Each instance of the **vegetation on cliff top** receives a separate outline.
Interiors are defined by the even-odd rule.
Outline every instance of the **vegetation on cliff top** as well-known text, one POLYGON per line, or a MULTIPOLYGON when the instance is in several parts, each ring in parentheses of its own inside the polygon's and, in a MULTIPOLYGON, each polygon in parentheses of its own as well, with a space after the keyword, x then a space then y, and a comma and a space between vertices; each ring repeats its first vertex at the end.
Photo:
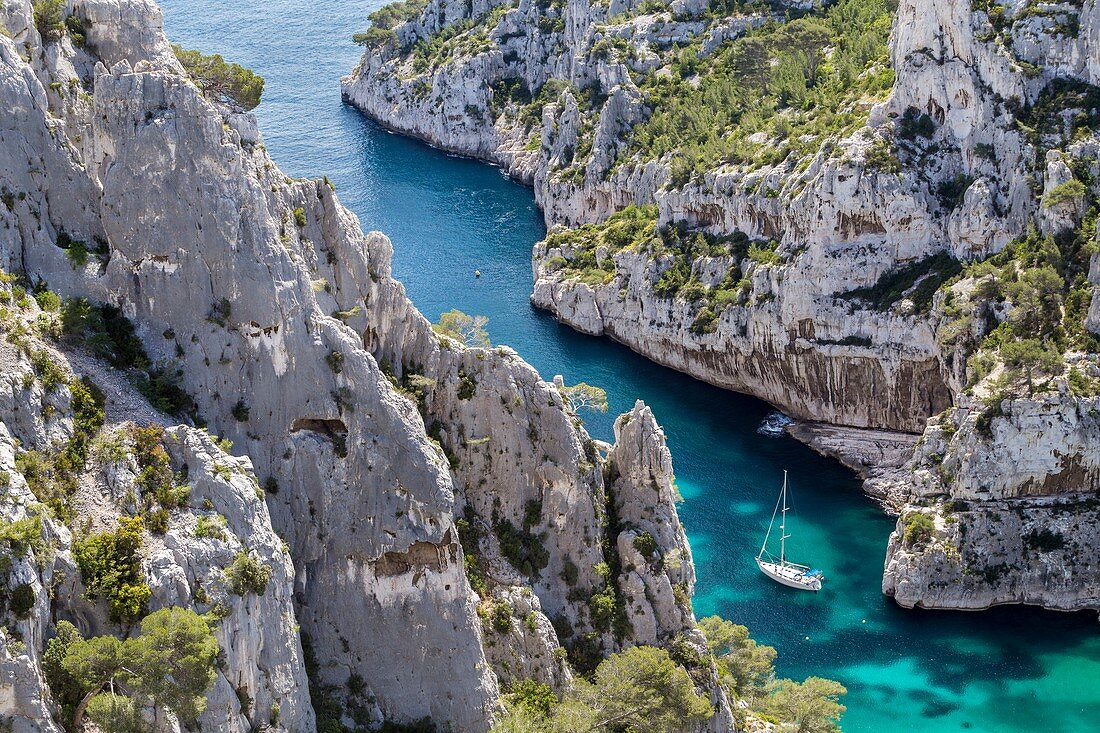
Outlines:
POLYGON ((675 52, 661 73, 650 72, 640 84, 653 114, 633 130, 628 154, 644 159, 672 155, 672 184, 683 185, 693 176, 723 163, 758 164, 779 163, 793 153, 799 157, 817 153, 827 139, 850 133, 864 123, 870 106, 892 88, 894 76, 889 66, 888 41, 897 0, 840 0, 819 17, 807 16, 785 23, 771 22, 707 56, 703 54, 701 39, 675 52))
POLYGON ((729 235, 716 235, 689 226, 684 222, 658 226, 658 212, 655 206, 628 206, 601 223, 585 225, 576 229, 550 232, 545 243, 546 250, 562 252, 549 257, 543 266, 552 272, 562 272, 590 286, 609 284, 618 273, 616 255, 625 251, 645 253, 649 258, 660 262, 659 277, 652 285, 655 296, 668 299, 678 298, 696 304, 697 318, 691 329, 696 333, 709 333, 715 330, 718 317, 730 304, 745 304, 752 290, 748 276, 750 267, 773 265, 782 261, 774 241, 752 240, 739 230, 729 235), (703 285, 695 271, 694 263, 703 258, 712 258, 723 273, 713 285, 703 285))
POLYGON ((205 95, 217 102, 247 111, 251 110, 259 105, 264 87, 263 78, 239 64, 228 62, 219 54, 208 55, 173 44, 173 51, 187 73, 205 95))
MULTIPOLYGON (((624 134, 627 142, 619 147, 619 164, 666 157, 672 167, 672 185, 683 185, 693 176, 727 162, 752 167, 784 161, 792 153, 799 157, 815 154, 827 140, 852 132, 865 122, 870 105, 888 93, 894 78, 889 65, 888 41, 897 0, 840 0, 826 9, 798 12, 782 21, 773 17, 741 37, 704 51, 707 33, 695 33, 690 41, 674 43, 646 42, 646 50, 661 57, 657 65, 632 68, 631 75, 644 96, 649 116, 624 134)), ((570 90, 582 109, 581 137, 560 163, 570 177, 582 176, 596 130, 595 120, 609 91, 595 83, 581 90, 565 79, 549 78, 532 89, 522 77, 509 77, 494 85, 491 105, 494 118, 504 111, 528 130, 539 121, 542 106, 570 90)), ((455 21, 399 51, 417 75, 434 72, 456 58, 476 55, 498 47, 491 33, 512 6, 506 3, 478 16, 455 21)), ((377 50, 395 38, 395 27, 414 18, 423 8, 423 0, 407 0, 385 6, 371 15, 372 28, 353 37, 358 44, 377 50)), ((588 52, 590 64, 605 60, 629 62, 637 58, 636 40, 608 31, 595 34, 588 52)), ((759 3, 730 2, 713 4, 700 18, 709 26, 734 15, 766 17, 767 9, 759 3)), ((565 30, 559 2, 538 4, 539 23, 527 33, 537 36, 554 36, 565 30)), ((650 1, 607 19, 606 29, 622 27, 632 16, 670 12, 668 4, 650 1)), ((513 50, 504 51, 505 64, 520 61, 513 50)), ((476 107, 466 111, 476 118, 483 113, 476 107)), ((693 20, 670 15, 672 22, 693 20)), ((426 93, 431 84, 419 82, 426 93)))
MULTIPOLYGON (((943 297, 944 322, 939 329, 939 338, 944 347, 958 349, 965 355, 968 384, 972 386, 991 378, 983 387, 998 403, 1006 393, 1024 390, 1031 395, 1052 385, 1051 378, 1065 374, 1065 356, 1072 352, 1095 353, 1100 350, 1100 339, 1085 328, 1085 320, 1093 296, 1088 279, 1089 263, 1095 251, 1096 221, 1099 210, 1094 202, 1080 227, 1055 236, 1045 235, 1033 229, 990 259, 966 265, 960 278, 966 278, 971 285, 959 294, 948 288, 943 297)), ((1073 366, 1069 373, 1069 385, 1074 392, 1090 394, 1100 392, 1095 378, 1073 366)))
POLYGON ((378 49, 396 38, 395 28, 400 25, 415 18, 424 8, 427 4, 427 0, 401 0, 383 6, 368 15, 371 25, 366 31, 354 34, 353 41, 359 45, 372 49, 378 49))

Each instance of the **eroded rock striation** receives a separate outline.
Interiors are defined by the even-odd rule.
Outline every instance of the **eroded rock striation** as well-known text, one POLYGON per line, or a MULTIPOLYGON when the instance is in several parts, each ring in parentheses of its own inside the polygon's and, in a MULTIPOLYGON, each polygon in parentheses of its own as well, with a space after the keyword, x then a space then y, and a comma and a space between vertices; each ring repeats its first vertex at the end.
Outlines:
POLYGON ((999 602, 1028 602, 1066 609, 1097 606, 1087 558, 1096 531, 1095 514, 1095 450, 1083 436, 1093 429, 1097 268, 1090 258, 1097 204, 1097 3, 943 3, 903 0, 897 6, 848 0, 822 6, 778 3, 751 12, 714 3, 527 2, 464 5, 433 0, 375 20, 361 64, 343 81, 344 97, 385 125, 454 151, 491 160, 533 187, 552 233, 534 248, 534 302, 582 332, 610 336, 657 361, 717 385, 754 394, 805 420, 824 424, 799 433, 865 474, 869 491, 903 516, 890 547, 883 588, 905 605, 979 608, 999 602), (980 500, 988 518, 949 526, 965 577, 945 580, 924 551, 904 541, 906 517, 965 499, 976 481, 991 488, 980 500), (1021 421, 1037 394, 1060 419, 1029 419, 983 438, 942 439, 938 425, 1021 421), (1026 517, 1025 535, 1071 532, 1044 526, 1063 516, 1080 542, 1041 541, 1026 553, 1001 546, 1012 517, 1026 517), (928 463, 956 467, 950 480, 928 485, 928 463))
MULTIPOLYGON (((37 22, 31 1, 19 0, 0 6, 0 257, 0 265, 26 285, 70 299, 85 298, 116 325, 71 343, 66 315, 63 354, 45 345, 56 325, 22 289, 10 288, 9 301, 22 303, 5 325, 108 394, 108 420, 95 439, 123 441, 118 460, 91 459, 77 489, 63 498, 86 522, 47 518, 42 492, 24 488, 15 453, 70 440, 73 418, 64 387, 50 391, 8 369, 0 396, 0 419, 10 435, 5 463, 20 494, 9 493, 5 522, 41 516, 43 545, 13 567, 12 582, 29 583, 36 599, 32 617, 15 625, 24 647, 5 643, 0 709, 21 730, 52 730, 43 710, 59 714, 42 686, 41 650, 57 619, 71 619, 85 635, 119 631, 93 602, 67 554, 75 539, 142 511, 129 430, 168 425, 160 442, 174 470, 186 473, 189 496, 167 512, 165 533, 143 532, 141 571, 152 591, 148 609, 177 605, 215 614, 224 663, 200 723, 204 730, 314 730, 316 714, 367 726, 429 718, 456 731, 485 731, 499 709, 501 685, 531 677, 559 687, 579 668, 634 642, 669 644, 681 638, 706 649, 691 612, 692 562, 672 501, 669 454, 651 413, 640 406, 620 423, 624 444, 599 447, 564 405, 561 393, 508 348, 474 349, 435 333, 391 276, 389 240, 363 231, 326 182, 289 179, 271 162, 252 116, 207 99, 186 73, 163 35, 159 10, 151 0, 71 0, 60 27, 37 22), (121 373, 101 364, 99 348, 128 321, 145 357, 112 361, 157 399, 153 409, 121 373), (242 554, 271 570, 263 592, 226 593, 228 569, 242 554), (199 419, 232 444, 232 457, 203 432, 177 424, 181 416, 199 419), (647 531, 652 542, 640 561, 632 539, 647 531)), ((731 712, 711 665, 696 676, 719 710, 707 730, 730 730, 731 712)))

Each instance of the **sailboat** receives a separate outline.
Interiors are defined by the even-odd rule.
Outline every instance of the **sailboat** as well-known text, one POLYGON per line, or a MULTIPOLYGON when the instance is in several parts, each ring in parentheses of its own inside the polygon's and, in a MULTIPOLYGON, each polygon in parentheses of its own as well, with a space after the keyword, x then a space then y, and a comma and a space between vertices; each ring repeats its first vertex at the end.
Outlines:
POLYGON ((786 532, 788 507, 787 498, 788 488, 787 471, 784 471, 784 478, 782 490, 771 519, 768 530, 756 562, 759 568, 765 575, 786 586, 803 590, 819 591, 825 578, 824 574, 819 570, 788 561, 785 555, 785 541, 791 536, 786 532), (777 562, 768 550, 770 535, 777 515, 780 511, 780 554, 777 562))

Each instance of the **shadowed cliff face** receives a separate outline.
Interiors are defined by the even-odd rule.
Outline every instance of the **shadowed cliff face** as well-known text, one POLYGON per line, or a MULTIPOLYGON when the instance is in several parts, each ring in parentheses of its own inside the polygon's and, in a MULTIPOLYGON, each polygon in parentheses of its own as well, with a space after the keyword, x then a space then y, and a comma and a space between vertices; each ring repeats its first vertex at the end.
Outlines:
MULTIPOLYGON (((385 125, 455 151, 494 161, 533 186, 552 233, 533 250, 534 303, 583 333, 608 336, 661 363, 717 385, 759 396, 797 417, 844 426, 925 434, 912 461, 892 448, 888 465, 867 465, 866 439, 830 432, 829 449, 875 478, 870 489, 896 508, 940 508, 951 498, 969 500, 977 485, 987 514, 1027 513, 1026 530, 1042 537, 1067 531, 1059 517, 1079 522, 1080 545, 1038 546, 1008 561, 987 560, 981 548, 997 545, 997 522, 975 519, 955 541, 970 574, 961 586, 917 565, 933 561, 901 543, 903 523, 892 541, 884 588, 906 605, 982 607, 999 602, 1037 602, 1065 609, 1096 605, 1090 571, 1078 559, 1091 548, 1096 523, 1086 505, 1097 489, 1089 398, 1057 378, 1046 386, 1056 418, 1039 419, 1025 399, 1017 411, 993 418, 992 437, 941 439, 928 418, 947 413, 961 427, 990 409, 974 398, 967 359, 1014 304, 1004 304, 960 325, 957 303, 972 296, 982 279, 961 266, 1007 251, 1032 229, 1053 238, 1088 229, 1094 218, 1097 135, 1089 105, 1099 78, 1095 50, 1100 17, 1095 1, 1033 13, 1009 6, 903 0, 894 12, 888 50, 860 76, 869 88, 888 63, 895 77, 888 93, 858 97, 858 123, 840 132, 807 139, 764 131, 747 141, 788 151, 777 160, 736 154, 683 176, 679 151, 647 154, 635 137, 660 110, 654 103, 681 77, 705 85, 709 59, 740 39, 767 38, 766 13, 717 18, 703 3, 675 3, 667 11, 617 2, 608 7, 575 0, 561 4, 463 8, 437 1, 393 29, 393 39, 369 49, 343 86, 345 98, 385 125), (669 228, 711 238, 692 249, 664 233, 669 228), (952 475, 931 488, 926 474, 933 463, 952 475), (1059 566, 1081 582, 1064 587, 1048 570, 1059 566), (623 235, 622 222, 633 218, 651 228, 623 235), (1081 181, 1088 183, 1080 198, 1059 196, 1081 181), (686 44, 697 58, 689 63, 676 54, 686 44)), ((1083 375, 1097 372, 1093 347, 1073 361, 1083 375)), ((798 129, 800 111, 788 112, 788 129, 798 129)), ((1097 282, 1095 262, 1085 292, 1097 282)), ((1005 397, 1022 397, 1017 383, 1005 397)), ((912 440, 881 438, 904 447, 912 440)))
MULTIPOLYGON (((564 405, 560 393, 509 349, 469 349, 435 334, 390 275, 391 244, 380 234, 365 235, 325 182, 288 179, 269 160, 252 116, 214 105, 185 76, 161 30, 158 7, 142 0, 88 0, 67 8, 84 26, 82 46, 65 30, 43 39, 34 26, 29 1, 6 5, 0 19, 13 37, 0 37, 0 104, 15 112, 0 119, 0 178, 7 206, 0 208, 0 262, 59 293, 114 303, 133 321, 150 357, 189 393, 212 430, 233 440, 235 453, 249 456, 259 484, 276 486, 263 508, 293 557, 293 607, 322 689, 371 722, 431 719, 464 731, 486 730, 499 704, 498 676, 510 667, 486 659, 478 607, 523 592, 538 629, 515 660, 531 677, 566 679, 549 616, 563 619, 578 637, 592 633, 601 655, 635 641, 634 633, 598 629, 583 598, 605 586, 617 594, 621 579, 597 577, 592 567, 607 559, 601 547, 616 545, 605 519, 607 460, 564 405), (538 542, 545 560, 529 568, 503 548, 506 522, 538 542), (463 565, 472 552, 494 569, 480 597, 472 590, 463 565), (462 547, 455 519, 460 515, 485 531, 475 547, 462 547), (75 265, 58 241, 93 242, 98 253, 75 265), (577 570, 567 587, 567 565, 577 570)), ((635 599, 639 613, 660 602, 662 614, 639 640, 664 643, 685 632, 702 648, 686 598, 635 599)), ((720 711, 711 724, 716 731, 730 728, 729 709, 710 669, 708 686, 720 711)), ((675 518, 671 494, 621 499, 675 518)), ((659 437, 652 414, 640 407, 631 420, 659 437)), ((619 462, 646 461, 645 453, 622 451, 619 462)), ((681 532, 663 550, 685 553, 681 532)), ((662 435, 645 448, 667 457, 662 435)), ((279 643, 299 648, 285 627, 279 643)))

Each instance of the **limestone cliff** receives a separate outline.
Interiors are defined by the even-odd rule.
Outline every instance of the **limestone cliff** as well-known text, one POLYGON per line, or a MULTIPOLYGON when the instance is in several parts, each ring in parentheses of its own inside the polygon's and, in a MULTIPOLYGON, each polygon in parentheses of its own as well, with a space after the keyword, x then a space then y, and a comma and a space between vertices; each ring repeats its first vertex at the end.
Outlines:
POLYGON ((345 96, 383 123, 456 151, 493 159, 521 179, 532 182, 549 224, 576 225, 601 221, 628 204, 658 204, 655 225, 684 221, 689 227, 777 240, 780 260, 764 267, 731 250, 688 261, 691 277, 713 292, 732 276, 742 293, 720 306, 654 288, 676 260, 641 246, 597 256, 600 279, 577 277, 575 247, 536 246, 534 302, 585 333, 609 335, 656 360, 723 387, 754 393, 801 417, 858 426, 920 431, 924 418, 951 403, 937 360, 934 336, 926 321, 904 312, 884 313, 833 297, 872 284, 902 263, 920 259, 940 246, 920 181, 883 174, 864 163, 877 134, 851 138, 832 150, 754 170, 722 165, 682 183, 672 182, 672 157, 651 158, 624 143, 650 113, 641 86, 667 72, 684 44, 706 57, 769 18, 758 15, 724 17, 704 5, 678 4, 654 11, 652 5, 574 3, 527 3, 455 17, 449 31, 433 35, 422 19, 439 14, 430 3, 421 16, 398 28, 396 41, 365 55, 360 67, 344 82, 345 96), (424 63, 419 39, 443 38, 446 51, 424 63), (515 101, 517 84, 537 100, 526 107, 515 101))
POLYGON ((994 495, 981 498, 987 515, 1028 517, 1025 532, 1064 532, 1040 526, 1064 514, 1079 539, 1042 556, 1000 548, 998 524, 971 516, 961 545, 967 577, 943 589, 926 556, 905 545, 903 523, 891 544, 884 587, 906 605, 979 607, 1013 601, 1064 607, 1097 606, 1091 582, 1062 584, 1053 574, 1080 579, 1096 528, 1090 505, 1099 485, 1093 472, 1065 469, 1096 462, 1087 434, 1096 358, 1097 266, 1087 264, 1097 208, 1097 3, 1024 3, 846 2, 745 8, 716 3, 521 2, 511 4, 408 3, 358 38, 368 49, 343 86, 345 97, 382 123, 448 149, 494 161, 533 186, 552 233, 534 248, 534 302, 582 332, 607 335, 660 362, 715 384, 756 395, 803 419, 832 424, 800 432, 869 476, 868 489, 898 511, 965 497, 967 486, 949 482, 930 492, 924 475, 929 460, 980 474, 994 495), (911 457, 912 438, 940 413, 972 421, 991 391, 1029 403, 1035 386, 1018 378, 1030 335, 1061 359, 1040 389, 1053 412, 1082 418, 1021 422, 1018 435, 996 431, 980 445, 939 439, 935 421, 911 457), (1026 286, 1045 265, 1055 269, 1057 326, 1029 331, 1026 286), (1009 472, 1024 465, 1030 488, 1021 493, 1009 472), (817 97, 803 91, 823 81, 827 90, 817 97), (972 263, 1001 269, 994 277, 972 263))
MULTIPOLYGON (((107 365, 78 354, 71 359, 33 334, 58 316, 31 304, 4 308, 0 360, 4 367, 4 397, 0 412, 0 471, 5 483, 0 509, 6 555, 11 561, 1 584, 5 610, 4 676, 0 716, 17 731, 58 731, 55 704, 41 675, 42 651, 53 624, 67 619, 87 637, 119 633, 103 598, 90 592, 73 550, 80 539, 116 529, 120 517, 145 516, 147 528, 141 542, 141 575, 151 592, 146 605, 150 611, 169 606, 189 607, 210 618, 221 652, 216 678, 198 723, 202 730, 246 732, 263 725, 274 731, 312 731, 315 726, 292 598, 293 568, 284 544, 276 535, 249 459, 228 456, 207 433, 187 426, 163 428, 164 419, 107 365), (264 568, 265 586, 241 591, 231 581, 233 563, 245 555, 264 568), (162 491, 146 469, 155 456, 163 459, 163 469, 174 480, 172 509, 165 508, 162 491), (106 390, 103 421, 88 417, 85 390, 106 390), (88 456, 76 475, 60 472, 57 465, 78 450, 88 456)), ((7 303, 26 298, 5 289, 7 303)), ((179 730, 170 720, 165 729, 179 730)))
MULTIPOLYGON (((288 179, 269 160, 252 116, 207 99, 184 71, 163 35, 159 10, 150 0, 70 0, 62 27, 38 27, 30 1, 0 5, 0 171, 0 263, 27 284, 119 308, 112 318, 133 321, 148 363, 116 363, 139 383, 161 390, 158 407, 186 420, 201 420, 233 443, 233 459, 191 428, 169 429, 163 444, 174 465, 190 469, 191 498, 162 539, 150 538, 146 568, 157 604, 213 605, 226 615, 218 638, 228 663, 211 698, 204 729, 243 730, 265 725, 312 731, 315 711, 354 726, 430 719, 459 731, 485 731, 499 707, 500 683, 531 676, 558 685, 570 675, 560 644, 589 664, 626 644, 695 635, 688 588, 670 599, 666 581, 621 563, 616 552, 623 529, 608 522, 609 506, 632 506, 635 513, 674 519, 671 493, 645 494, 624 477, 604 479, 612 464, 567 410, 559 392, 509 349, 473 349, 435 334, 390 275, 390 243, 380 234, 365 235, 326 182, 288 179), (268 592, 223 606, 206 583, 246 549, 273 567, 268 592), (622 609, 628 591, 632 610, 650 623, 618 625, 598 608, 622 609), (495 648, 505 626, 522 639, 504 655, 495 648), (637 579, 657 590, 634 594, 637 579)), ((29 719, 46 704, 35 664, 51 619, 43 603, 37 626, 22 631, 27 657, 6 656, 2 713, 29 719)), ((91 519, 106 524, 128 506, 133 465, 110 467, 91 519)), ((668 453, 648 410, 630 417, 651 439, 630 448, 615 448, 623 465, 667 465, 668 453)), ((32 421, 13 380, 4 422, 15 431, 27 421, 39 442, 64 438, 64 426, 32 421)), ((91 631, 103 631, 74 574, 68 573, 70 606, 54 609, 91 631)), ((693 576, 682 532, 656 537, 655 554, 680 558, 680 576, 693 576)), ((708 729, 729 730, 731 715, 711 668, 700 677, 720 709, 708 729)), ((120 403, 141 403, 125 379, 106 371, 96 377, 120 403)), ((161 424, 169 419, 138 404, 143 420, 161 424)))
POLYGON ((1095 550, 1100 542, 1100 506, 1096 490, 1099 458, 1096 453, 1097 397, 1074 397, 1063 383, 1060 392, 1029 398, 992 399, 989 406, 970 398, 932 423, 917 448, 914 459, 911 501, 903 510, 889 546, 883 590, 904 606, 980 609, 1003 603, 1026 603, 1064 610, 1100 607, 1100 573, 1095 550))

